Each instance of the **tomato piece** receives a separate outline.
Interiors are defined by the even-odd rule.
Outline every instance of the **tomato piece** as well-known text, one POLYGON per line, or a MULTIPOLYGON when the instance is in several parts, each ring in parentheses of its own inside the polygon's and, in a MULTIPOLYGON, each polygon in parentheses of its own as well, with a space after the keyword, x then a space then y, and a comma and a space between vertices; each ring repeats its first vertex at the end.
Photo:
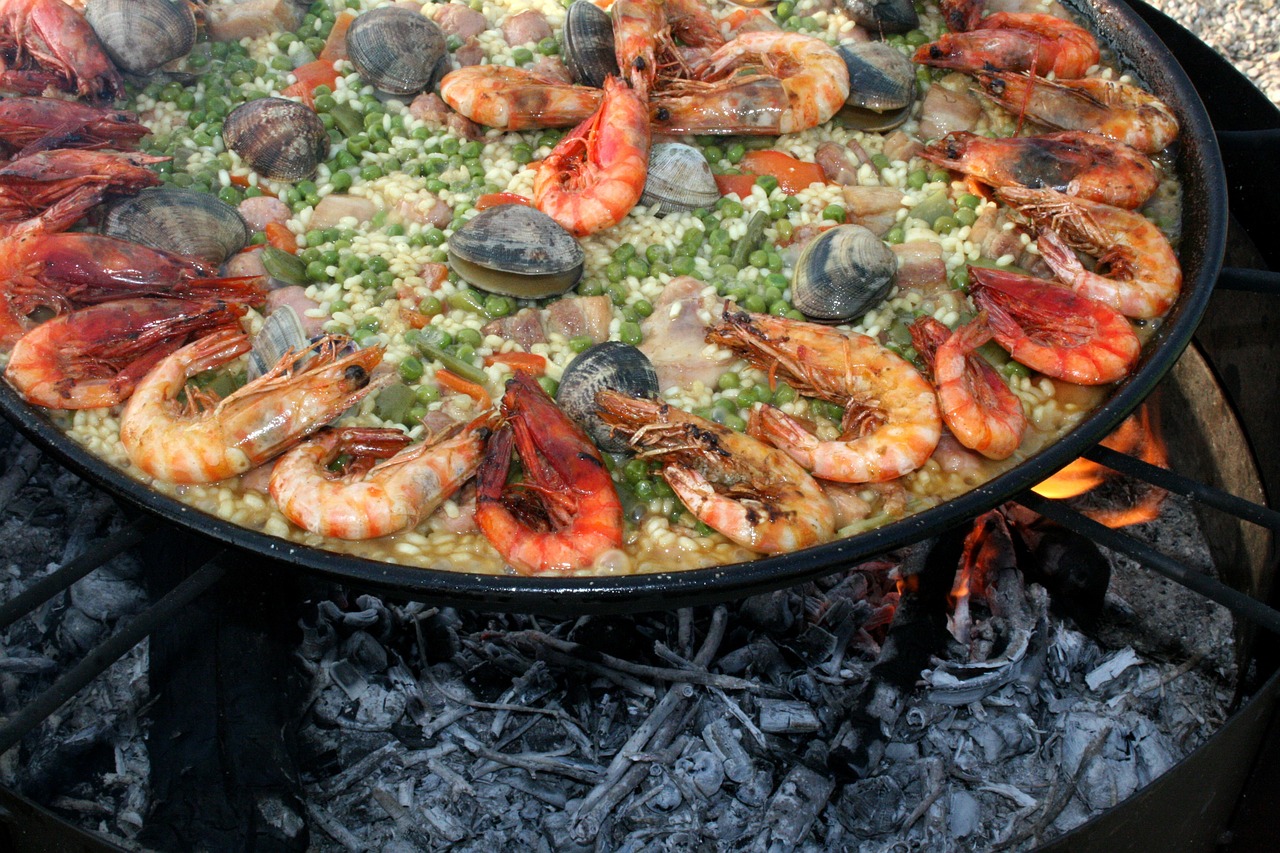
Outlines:
POLYGON ((353 12, 345 11, 336 17, 330 33, 320 54, 317 59, 331 64, 335 61, 348 58, 346 43, 347 31, 356 17, 353 12))
POLYGON ((511 352, 494 354, 484 358, 484 363, 488 366, 495 364, 503 364, 509 366, 514 372, 522 372, 537 376, 545 373, 547 361, 544 356, 532 353, 511 352))
POLYGON ((737 194, 740 199, 744 199, 751 194, 757 175, 753 174, 718 174, 714 177, 721 195, 737 194))
POLYGON ((438 369, 436 373, 436 378, 439 385, 451 391, 467 395, 482 405, 487 406, 491 404, 490 396, 483 386, 463 378, 445 369, 438 369))
POLYGON ((510 204, 520 204, 531 207, 532 201, 526 197, 515 193, 507 192, 496 192, 481 195, 477 199, 474 206, 477 211, 482 211, 494 207, 510 204))
POLYGON ((826 183, 825 175, 820 166, 815 163, 802 161, 782 152, 774 150, 748 151, 742 159, 741 166, 744 171, 774 176, 778 181, 779 187, 784 193, 792 195, 806 188, 813 183, 826 183))
POLYGON ((271 222, 266 224, 264 230, 268 244, 280 250, 292 254, 296 254, 298 248, 295 236, 285 225, 279 223, 271 222))
POLYGON ((297 82, 284 89, 281 94, 286 97, 296 97, 309 107, 314 108, 314 89, 321 85, 334 86, 339 75, 332 63, 321 60, 316 60, 294 69, 294 74, 297 82))

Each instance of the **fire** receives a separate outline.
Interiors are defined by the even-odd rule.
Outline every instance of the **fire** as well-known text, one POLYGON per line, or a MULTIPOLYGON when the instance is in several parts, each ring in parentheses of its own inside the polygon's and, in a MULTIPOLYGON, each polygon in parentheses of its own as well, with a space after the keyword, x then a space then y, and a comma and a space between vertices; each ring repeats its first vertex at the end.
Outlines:
MULTIPOLYGON (((1161 438, 1156 415, 1148 405, 1143 404, 1135 413, 1122 422, 1118 428, 1101 442, 1103 446, 1134 456, 1154 465, 1168 467, 1167 447, 1161 438)), ((1116 475, 1110 469, 1080 457, 1046 480, 1033 487, 1033 491, 1044 497, 1055 499, 1073 498, 1090 491, 1116 475)), ((1165 493, 1162 489, 1150 487, 1133 506, 1117 508, 1083 510, 1084 514, 1108 527, 1115 528, 1146 522, 1157 518, 1165 493)))

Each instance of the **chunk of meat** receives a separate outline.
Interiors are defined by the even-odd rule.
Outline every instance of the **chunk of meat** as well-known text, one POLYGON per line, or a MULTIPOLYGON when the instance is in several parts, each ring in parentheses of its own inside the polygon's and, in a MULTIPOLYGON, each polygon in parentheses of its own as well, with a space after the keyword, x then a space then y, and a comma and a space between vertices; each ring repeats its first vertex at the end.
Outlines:
POLYGON ((369 221, 377 212, 377 204, 366 198, 343 194, 330 194, 322 199, 315 207, 309 225, 311 229, 327 228, 339 225, 344 218, 351 217, 361 223, 369 221))
POLYGON ((435 7, 432 16, 434 21, 446 35, 454 35, 463 40, 477 36, 489 28, 488 21, 483 14, 462 3, 447 3, 435 7))
POLYGON ((549 79, 566 83, 573 83, 572 76, 564 62, 557 56, 540 55, 534 61, 532 69, 536 74, 549 79))
POLYGON ((484 136, 478 125, 448 107, 436 93, 424 93, 417 96, 410 104, 408 109, 412 116, 422 121, 430 127, 439 130, 452 130, 467 139, 478 139, 484 136))
POLYGON ((918 155, 924 148, 924 144, 901 131, 897 130, 885 137, 883 144, 883 153, 892 161, 900 161, 905 162, 918 155))
POLYGON ((307 312, 319 308, 319 304, 307 297, 303 286, 291 285, 270 291, 267 296, 266 309, 268 314, 281 307, 287 306, 293 309, 301 322, 304 332, 309 338, 323 333, 324 318, 306 316, 307 312))
POLYGON ((561 299, 548 306, 545 313, 545 327, 548 332, 562 335, 567 338, 582 336, 590 337, 596 344, 608 339, 609 329, 612 318, 612 303, 609 297, 603 296, 586 297, 561 299))
POLYGON ((456 67, 466 67, 484 64, 486 56, 483 49, 476 37, 468 37, 458 49, 453 52, 453 59, 456 67))
POLYGON ((983 112, 977 100, 966 91, 952 91, 942 85, 934 85, 929 88, 921 107, 921 116, 919 131, 921 138, 928 140, 940 138, 953 131, 971 131, 977 124, 983 112))
POLYGON ((679 276, 670 281, 654 304, 654 312, 641 323, 644 339, 639 348, 649 357, 654 366, 662 390, 678 387, 689 391, 697 382, 711 388, 730 363, 722 357, 723 353, 705 341, 707 324, 700 312, 706 317, 714 316, 717 300, 714 289, 689 276, 679 276))
POLYGON ((827 141, 820 144, 815 152, 814 161, 822 168, 826 181, 845 186, 858 185, 858 171, 861 164, 849 148, 834 142, 827 141))
POLYGON ((941 244, 927 240, 917 240, 891 246, 898 259, 899 266, 894 282, 900 287, 913 289, 928 293, 949 287, 941 244))
POLYGON ((526 10, 513 15, 509 15, 503 22, 501 26, 505 38, 509 45, 513 47, 539 42, 544 39, 551 38, 553 34, 552 29, 546 18, 542 13, 532 10, 526 10))
POLYGON ((257 250, 239 252, 233 255, 222 265, 221 274, 227 277, 255 276, 266 275, 266 271, 262 261, 262 252, 257 250))
POLYGON ((294 32, 301 24, 307 7, 290 0, 214 0, 203 7, 205 29, 210 39, 216 41, 237 41, 244 38, 253 38, 283 31, 294 32))
POLYGON ((861 186, 845 186, 842 191, 846 210, 851 222, 861 225, 881 237, 893 227, 897 220, 898 211, 902 209, 904 194, 900 191, 891 187, 861 186))
POLYGON ((539 311, 531 308, 524 308, 513 315, 496 319, 485 325, 482 330, 487 335, 495 335, 504 339, 513 341, 527 351, 533 344, 548 342, 539 311))
POLYGON ((277 198, 263 195, 244 199, 238 206, 238 211, 252 232, 263 231, 267 225, 273 223, 283 225, 293 215, 287 204, 277 198))
POLYGON ((410 222, 432 225, 442 229, 451 224, 453 217, 452 207, 442 200, 430 195, 417 195, 401 198, 391 210, 391 221, 410 222))
POLYGON ((872 512, 871 504, 860 496, 859 492, 863 491, 863 484, 849 484, 824 480, 818 480, 819 485, 835 510, 835 526, 837 530, 857 521, 867 518, 872 512))

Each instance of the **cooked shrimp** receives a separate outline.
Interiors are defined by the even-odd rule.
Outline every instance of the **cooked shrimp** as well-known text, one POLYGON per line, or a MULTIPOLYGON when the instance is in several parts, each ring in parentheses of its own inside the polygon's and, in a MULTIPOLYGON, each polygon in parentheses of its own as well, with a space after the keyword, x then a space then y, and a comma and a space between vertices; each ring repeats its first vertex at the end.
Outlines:
POLYGON ((1063 131, 1028 137, 986 138, 967 131, 954 131, 925 147, 920 156, 945 167, 962 172, 992 186, 1015 186, 1053 189, 1075 196, 1127 208, 1137 208, 1156 191, 1159 180, 1154 164, 1145 155, 1126 145, 1096 134, 1079 131, 1063 131))
POLYGON ((1087 131, 1114 139, 1145 153, 1152 154, 1163 150, 1177 138, 1179 127, 1177 118, 1164 102, 1139 87, 1115 81, 1092 78, 1054 81, 1019 73, 994 72, 976 74, 981 92, 1008 110, 1020 116, 1026 115, 1038 123, 1065 130, 1087 131))
POLYGON ((212 334, 180 349, 158 364, 138 385, 122 412, 120 438, 132 463, 148 475, 168 482, 188 484, 214 482, 242 473, 276 456, 299 440, 336 418, 370 391, 370 372, 382 360, 382 348, 359 349, 343 357, 338 354, 346 339, 329 337, 312 346, 313 355, 298 365, 299 355, 289 351, 274 368, 218 402, 187 387, 187 381, 197 374, 223 364, 250 350, 249 337, 230 331, 212 334), (188 400, 184 408, 177 399, 185 389, 188 400))
POLYGON ((483 125, 511 131, 557 127, 572 127, 591 117, 599 108, 604 94, 597 88, 570 84, 526 69, 494 65, 477 65, 460 68, 446 75, 440 83, 440 96, 452 109, 469 119, 483 125))
POLYGON ((937 41, 920 46, 912 58, 916 63, 965 71, 1031 71, 1038 75, 1053 73, 1058 78, 1079 78, 1100 61, 1100 51, 1095 38, 1086 30, 1070 22, 1047 14, 999 12, 973 22, 974 28, 966 32, 944 33, 937 41))
POLYGON ((1048 376, 1081 385, 1098 385, 1116 381, 1127 375, 1137 360, 1141 345, 1129 322, 1119 313, 1104 304, 1080 295, 1060 284, 1005 271, 970 266, 971 296, 979 309, 987 312, 994 338, 1019 362, 1048 376))
POLYGON ((938 6, 948 29, 954 32, 965 32, 977 27, 982 17, 984 3, 979 0, 939 0, 938 6))
POLYGON ((725 44, 725 39, 719 28, 719 24, 705 3, 700 0, 663 0, 662 7, 667 27, 671 36, 677 39, 683 45, 700 48, 718 48, 725 44))
POLYGON ((1040 254, 1060 279, 1082 295, 1102 302, 1130 318, 1153 318, 1163 316, 1181 294, 1182 274, 1180 265, 1165 235, 1151 222, 1138 213, 1045 190, 1006 188, 996 191, 999 198, 1036 222, 1040 254), (1098 259, 1094 272, 1086 269, 1071 249, 1079 250, 1098 259))
POLYGON ((218 301, 130 299, 87 308, 51 319, 22 336, 14 346, 4 375, 29 403, 57 409, 83 409, 117 405, 129 397, 140 380, 158 362, 183 344, 188 336, 223 329, 237 330, 245 308, 218 301))
POLYGON ((368 428, 325 429, 280 457, 272 471, 269 490, 278 507, 292 523, 319 535, 346 540, 360 540, 378 538, 414 528, 450 497, 474 474, 480 462, 488 431, 477 421, 452 434, 406 448, 411 439, 400 430, 368 428), (339 475, 328 467, 342 453, 355 457, 339 475), (367 463, 374 458, 384 460, 372 466, 367 463))
POLYGON ((123 80, 104 50, 94 31, 80 13, 60 0, 0 0, 0 85, 30 94, 38 94, 50 85, 102 101, 109 101, 123 92, 123 80))
POLYGON ((533 191, 534 205, 575 236, 582 237, 614 226, 632 210, 642 195, 646 179, 650 139, 649 121, 644 101, 623 82, 612 76, 605 80, 604 99, 596 113, 567 134, 541 163, 536 174, 533 191))
POLYGON ((657 401, 635 398, 607 389, 598 393, 596 399, 600 420, 622 434, 637 451, 638 458, 661 460, 663 477, 696 518, 738 544, 753 551, 770 554, 790 552, 829 540, 834 534, 834 509, 815 480, 784 452, 753 438, 657 401))
POLYGON ((9 97, 0 102, 0 138, 8 148, 17 150, 16 158, 51 148, 133 148, 139 139, 150 132, 135 113, 90 105, 59 98, 29 97, 9 97))
POLYGON ((69 218, 61 227, 66 228, 109 193, 133 193, 160 183, 160 176, 146 166, 170 159, 136 152, 123 153, 82 150, 57 149, 35 153, 0 166, 0 222, 13 223, 33 218, 55 205, 75 203, 63 210, 69 218))
POLYGON ((822 40, 797 33, 777 31, 742 32, 692 68, 694 80, 678 81, 651 100, 655 128, 668 133, 777 134, 803 131, 828 121, 844 104, 849 94, 848 69, 840 55, 822 40))
POLYGON ((613 30, 615 53, 620 74, 631 86, 642 100, 646 100, 653 87, 658 67, 656 52, 660 42, 665 39, 666 21, 662 3, 657 0, 614 0, 610 8, 613 30))
POLYGON ((942 435, 937 397, 932 387, 911 364, 867 336, 815 324, 767 315, 730 311, 727 307, 719 323, 708 330, 707 341, 725 346, 757 366, 785 379, 801 392, 844 406, 843 434, 839 440, 821 441, 790 416, 773 407, 755 408, 748 431, 781 448, 817 477, 845 482, 875 482, 893 479, 915 470, 927 460, 942 435))
POLYGON ((619 547, 622 541, 622 507, 611 478, 596 447, 527 373, 518 373, 508 382, 501 406, 506 422, 492 437, 477 476, 477 525, 507 563, 520 574, 560 573, 589 568, 604 554, 619 547), (513 445, 518 452, 524 471, 524 481, 507 487, 513 445))
POLYGON ((975 351, 992 337, 985 315, 980 315, 974 321, 953 331, 931 317, 923 317, 915 321, 910 328, 913 345, 931 372, 937 392, 943 420, 961 444, 991 459, 1006 459, 1020 446, 1026 426, 1026 419, 1021 402, 988 361, 975 351))
POLYGON ((183 256, 114 238, 81 232, 47 234, 37 231, 0 238, 0 346, 14 342, 30 324, 28 316, 39 308, 61 313, 77 305, 95 304, 123 298, 146 296, 189 298, 222 298, 258 305, 265 297, 262 277, 204 278, 217 274, 217 267, 197 258, 183 256))

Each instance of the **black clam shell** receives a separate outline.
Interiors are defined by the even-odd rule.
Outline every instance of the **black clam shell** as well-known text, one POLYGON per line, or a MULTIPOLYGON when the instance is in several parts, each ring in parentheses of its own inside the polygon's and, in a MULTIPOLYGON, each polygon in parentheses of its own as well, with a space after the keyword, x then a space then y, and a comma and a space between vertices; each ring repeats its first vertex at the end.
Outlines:
POLYGON ((413 95, 433 87, 447 67, 447 52, 445 36, 436 24, 419 13, 405 8, 391 6, 372 10, 359 15, 351 25, 347 35, 347 47, 349 58, 365 82, 382 92, 399 95, 413 95))
POLYGON ((560 295, 574 286, 581 277, 585 263, 585 253, 575 238, 549 216, 534 208, 518 204, 508 204, 488 209, 478 214, 457 230, 448 241, 450 266, 472 285, 487 292, 519 298, 537 299, 560 295))
POLYGON ((608 341, 593 346, 578 355, 563 371, 555 401, 576 422, 583 427, 601 450, 619 453, 630 448, 626 440, 618 436, 598 417, 595 399, 597 392, 608 388, 635 397, 656 398, 660 391, 656 371, 647 356, 636 347, 616 341, 608 341))
POLYGON ((149 74, 161 66, 187 55, 196 43, 196 20, 188 3, 168 0, 89 0, 84 9, 84 16, 113 62, 124 72, 142 75, 149 74))

